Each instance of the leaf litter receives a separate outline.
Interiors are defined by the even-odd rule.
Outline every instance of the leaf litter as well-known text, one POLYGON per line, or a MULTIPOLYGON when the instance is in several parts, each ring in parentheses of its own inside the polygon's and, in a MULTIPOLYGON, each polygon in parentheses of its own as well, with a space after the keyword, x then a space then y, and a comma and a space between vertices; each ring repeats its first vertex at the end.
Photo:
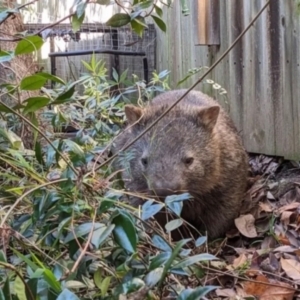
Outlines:
MULTIPOLYGON (((277 158, 261 155, 250 155, 249 186, 242 207, 240 216, 235 221, 235 227, 228 231, 225 238, 211 242, 207 242, 198 247, 191 245, 191 256, 206 252, 214 255, 219 259, 200 266, 197 276, 182 276, 178 275, 169 277, 171 288, 179 284, 184 286, 195 287, 202 285, 214 285, 219 287, 205 299, 250 299, 273 300, 285 300, 300 299, 300 168, 298 164, 277 158)), ((173 299, 166 290, 162 299, 173 299)), ((170 236, 165 234, 166 239, 171 243, 170 236)), ((160 228, 157 223, 151 228, 160 228)), ((164 234, 161 228, 160 236, 164 234)))
MULTIPOLYGON (((220 287, 214 293, 213 299, 246 299, 279 300, 299 299, 300 295, 300 175, 300 169, 298 163, 285 161, 281 159, 262 155, 250 155, 250 168, 249 187, 244 200, 241 215, 235 219, 235 228, 227 233, 226 241, 218 251, 218 257, 226 261, 226 267, 222 270, 222 274, 218 274, 219 269, 213 274, 220 287), (231 278, 231 280, 223 280, 220 278, 231 278)), ((212 253, 216 249, 208 248, 212 253)))

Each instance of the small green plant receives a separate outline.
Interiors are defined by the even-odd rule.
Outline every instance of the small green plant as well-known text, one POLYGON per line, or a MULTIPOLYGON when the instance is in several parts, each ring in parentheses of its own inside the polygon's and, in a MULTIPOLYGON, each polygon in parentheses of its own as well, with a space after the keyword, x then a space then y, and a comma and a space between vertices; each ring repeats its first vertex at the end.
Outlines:
MULTIPOLYGON (((112 79, 108 79, 105 63, 92 57, 90 62, 83 62, 86 72, 76 81, 67 83, 55 76, 41 72, 22 78, 19 83, 1 85, 1 96, 18 97, 18 92, 42 90, 35 97, 29 97, 23 102, 11 107, 0 100, 0 173, 1 225, 4 250, 0 252, 1 279, 0 299, 118 299, 122 295, 141 293, 151 299, 161 294, 170 275, 192 276, 196 267, 201 269, 201 262, 216 258, 206 253, 188 256, 189 251, 186 247, 188 240, 183 240, 174 245, 168 243, 158 233, 151 237, 145 233, 145 223, 155 212, 151 203, 143 206, 141 219, 137 216, 136 210, 120 200, 123 193, 114 189, 109 166, 97 167, 98 162, 106 160, 106 149, 112 138, 119 130, 124 118, 122 105, 134 101, 140 103, 167 89, 168 72, 154 73, 152 81, 147 84, 134 76, 130 79, 126 71, 119 75, 114 69, 112 79), (34 132, 33 148, 26 148, 15 130, 22 123, 27 124, 34 132), (70 125, 78 131, 72 136, 56 131, 70 125), (49 79, 56 84, 53 89, 43 87, 49 79)), ((208 286, 189 289, 178 283, 174 288, 174 295, 179 299, 199 299, 216 287, 208 286)), ((28 42, 19 42, 14 53, 9 53, 10 59, 28 51, 28 47, 33 51, 40 46, 40 39, 31 38, 28 42)), ((172 198, 167 206, 180 215, 172 198)), ((168 230, 174 230, 179 224, 168 224, 168 230)))

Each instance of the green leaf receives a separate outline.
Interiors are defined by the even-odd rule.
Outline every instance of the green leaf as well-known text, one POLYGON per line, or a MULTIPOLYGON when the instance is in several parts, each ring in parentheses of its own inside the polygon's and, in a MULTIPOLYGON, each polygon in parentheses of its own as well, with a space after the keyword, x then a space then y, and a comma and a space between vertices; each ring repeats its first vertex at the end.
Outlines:
POLYGON ((102 268, 98 268, 96 272, 95 271, 93 278, 94 276, 94 282, 96 286, 100 289, 102 280, 101 269, 102 268))
POLYGON ((158 203, 160 204, 155 204, 151 205, 153 201, 154 200, 149 200, 143 204, 142 209, 142 217, 141 215, 142 220, 146 220, 150 218, 159 212, 164 206, 165 205, 158 203))
POLYGON ((158 6, 155 4, 154 5, 155 11, 160 18, 162 18, 163 14, 163 10, 158 6))
POLYGON ((163 20, 159 17, 152 15, 151 16, 158 27, 164 32, 166 32, 166 25, 163 20))
POLYGON ((14 290, 17 295, 19 299, 20 300, 27 300, 26 294, 25 291, 25 286, 23 282, 18 275, 15 279, 14 284, 14 290))
POLYGON ((172 251, 172 249, 162 237, 157 235, 154 235, 152 239, 152 243, 153 243, 155 247, 164 251, 168 251, 166 252, 172 251))
POLYGON ((108 227, 102 223, 96 223, 94 224, 90 222, 89 223, 85 223, 78 226, 72 231, 69 232, 64 241, 64 243, 67 243, 71 241, 75 238, 74 234, 75 232, 76 237, 82 237, 89 234, 91 230, 95 231, 99 229, 103 229, 103 231, 108 227))
POLYGON ((30 112, 34 112, 43 107, 47 106, 50 101, 50 99, 46 97, 30 97, 32 98, 28 98, 23 102, 27 102, 27 103, 23 111, 24 114, 26 114, 30 112))
POLYGON ((41 48, 43 44, 44 43, 42 38, 36 35, 34 36, 28 36, 23 39, 24 40, 19 41, 16 47, 15 51, 15 55, 17 55, 29 53, 33 52, 41 48))
POLYGON ((88 70, 92 72, 93 72, 93 69, 90 65, 90 64, 84 61, 81 61, 81 62, 87 70, 88 70))
POLYGON ((126 295, 127 294, 132 293, 132 292, 140 290, 143 287, 145 287, 145 284, 143 280, 139 278, 132 278, 132 279, 127 281, 123 284, 122 285, 122 289, 121 293, 126 295))
POLYGON ((83 2, 79 3, 79 4, 76 9, 76 14, 78 18, 83 17, 81 16, 85 13, 86 5, 87 7, 87 2, 83 2))
POLYGON ((52 287, 54 291, 58 293, 61 292, 61 286, 59 282, 57 280, 53 273, 48 269, 44 269, 44 271, 43 273, 45 281, 52 287))
POLYGON ((108 26, 115 27, 120 27, 125 25, 129 23, 130 23, 131 19, 129 15, 127 14, 122 13, 118 13, 114 15, 106 22, 107 27, 108 26))
POLYGON ((183 290, 177 298, 176 300, 199 300, 207 294, 213 290, 217 288, 217 286, 203 286, 205 287, 200 286, 195 289, 190 289, 190 288, 183 290))
POLYGON ((202 236, 198 238, 195 242, 195 247, 199 247, 205 243, 206 243, 207 239, 207 237, 206 236, 202 236))
MULTIPOLYGON (((31 294, 32 294, 34 298, 32 299, 37 299, 37 294, 38 282, 40 282, 39 279, 33 278, 31 279, 29 279, 26 283, 31 292, 31 294)), ((27 289, 24 291, 26 291, 27 299, 31 299, 29 295, 29 293, 27 289)))
POLYGON ((188 193, 181 193, 183 194, 175 195, 171 195, 166 197, 166 204, 168 204, 175 201, 180 201, 189 200, 192 196, 188 193))
POLYGON ((10 283, 10 279, 8 276, 7 279, 6 278, 5 283, 2 289, 3 294, 4 296, 4 300, 9 300, 13 298, 11 298, 10 283))
POLYGON ((200 261, 205 261, 218 259, 215 256, 207 253, 203 253, 203 254, 196 255, 189 257, 186 258, 177 264, 172 267, 175 268, 184 268, 194 264, 200 261))
POLYGON ((5 140, 9 142, 12 148, 16 150, 20 150, 24 148, 23 147, 22 139, 12 131, 4 129, 6 128, 0 128, 0 136, 2 136, 5 140))
POLYGON ((119 82, 122 83, 124 82, 127 77, 128 69, 127 69, 121 74, 119 82))
POLYGON ((115 81, 118 82, 119 78, 117 71, 116 72, 115 68, 113 68, 113 72, 112 75, 115 81))
POLYGON ((108 276, 104 278, 100 286, 101 293, 102 297, 106 296, 110 283, 112 277, 110 276, 108 276))
POLYGON ((17 90, 17 86, 15 85, 10 84, 6 83, 2 84, 0 84, 0 88, 3 89, 5 89, 9 94, 13 95, 16 90, 17 90))
POLYGON ((107 240, 107 239, 111 234, 113 231, 116 225, 112 224, 111 225, 103 227, 104 228, 99 228, 99 229, 94 231, 91 242, 95 245, 96 249, 100 249, 99 248, 103 242, 107 240))
POLYGON ((147 0, 145 1, 144 1, 140 3, 138 4, 140 5, 138 5, 140 9, 144 10, 148 8, 153 5, 153 0, 147 0))
POLYGON ((136 251, 137 241, 137 236, 134 224, 130 216, 127 212, 121 210, 117 210, 115 214, 116 216, 112 218, 112 223, 116 225, 115 226, 114 231, 113 231, 116 242, 123 248, 127 251, 132 253, 136 251))
POLYGON ((187 200, 189 200, 191 197, 192 196, 188 193, 182 193, 184 194, 175 195, 171 195, 166 197, 165 202, 166 206, 173 212, 178 216, 180 216, 182 211, 183 205, 182 201, 187 200))
POLYGON ((6 11, 0 12, 0 21, 1 23, 7 18, 9 14, 9 10, 4 10, 6 11))
POLYGON ((43 158, 42 149, 41 145, 39 141, 38 140, 35 144, 35 155, 37 159, 37 160, 41 165, 45 165, 43 158))
POLYGON ((140 37, 142 37, 145 27, 147 27, 147 25, 142 23, 143 22, 140 22, 137 18, 132 20, 131 19, 130 25, 131 23, 132 30, 137 33, 140 37))
POLYGON ((60 104, 65 102, 71 98, 75 91, 75 86, 72 86, 58 96, 54 102, 51 103, 53 104, 60 104))
POLYGON ((0 63, 6 62, 12 60, 14 57, 14 52, 12 51, 4 51, 0 50, 0 63))
POLYGON ((109 5, 110 4, 110 0, 97 0, 96 3, 102 5, 109 5))
POLYGON ((0 250, 0 260, 1 262, 5 262, 6 263, 7 262, 6 257, 6 256, 3 251, 4 250, 0 250))
POLYGON ((63 84, 64 86, 65 84, 65 82, 60 78, 51 74, 43 72, 40 72, 35 74, 38 75, 52 81, 63 84))
POLYGON ((75 13, 72 17, 72 26, 73 32, 77 32, 80 28, 82 24, 85 17, 85 13, 83 13, 79 18, 75 13))
POLYGON ((153 270, 165 264, 166 261, 170 258, 171 254, 171 252, 164 252, 157 255, 157 256, 153 258, 150 264, 149 269, 149 270, 153 270))
POLYGON ((185 244, 191 240, 192 239, 184 239, 178 242, 177 243, 170 257, 166 263, 164 267, 163 273, 161 279, 159 283, 159 286, 161 286, 166 276, 169 271, 174 260, 178 255, 181 250, 181 249, 185 244))
POLYGON ((152 287, 156 285, 161 279, 163 272, 163 268, 161 267, 153 270, 146 275, 144 280, 147 285, 147 286, 152 287))
POLYGON ((0 103, 0 112, 11 113, 11 110, 4 106, 4 105, 0 103))
POLYGON ((183 220, 181 219, 175 219, 170 221, 165 225, 166 232, 167 231, 168 232, 170 232, 176 229, 182 225, 183 224, 183 220))
POLYGON ((69 290, 68 289, 64 289, 59 295, 57 299, 55 300, 80 300, 80 298, 79 298, 73 293, 69 290))
POLYGON ((21 259, 34 271, 38 269, 39 267, 33 262, 28 258, 13 248, 12 247, 12 251, 21 259))
MULTIPOLYGON (((38 124, 38 120, 36 114, 34 112, 30 112, 28 115, 28 117, 32 124, 33 124, 37 127, 39 126, 38 124)), ((38 131, 36 130, 34 130, 34 140, 33 142, 35 143, 37 139, 38 133, 38 131)))
POLYGON ((20 88, 23 90, 37 90, 39 89, 46 83, 47 79, 41 76, 37 75, 34 75, 30 76, 23 78, 20 84, 20 88))
POLYGON ((0 290, 0 300, 7 300, 11 299, 10 295, 5 296, 1 288, 0 290))
POLYGON ((70 140, 66 139, 64 141, 65 145, 67 145, 70 150, 81 157, 84 157, 84 153, 85 154, 81 147, 76 143, 70 140))

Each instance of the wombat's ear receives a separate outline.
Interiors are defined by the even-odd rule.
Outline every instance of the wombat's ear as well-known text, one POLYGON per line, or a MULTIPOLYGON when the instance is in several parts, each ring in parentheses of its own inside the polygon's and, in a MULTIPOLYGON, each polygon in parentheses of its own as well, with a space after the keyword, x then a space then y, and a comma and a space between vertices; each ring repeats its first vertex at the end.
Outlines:
POLYGON ((131 105, 125 105, 125 114, 129 124, 133 124, 134 123, 140 119, 143 113, 143 110, 141 108, 131 105))
POLYGON ((210 106, 212 107, 207 107, 202 109, 198 111, 198 117, 200 122, 209 130, 213 130, 218 118, 220 110, 220 107, 218 106, 210 106))

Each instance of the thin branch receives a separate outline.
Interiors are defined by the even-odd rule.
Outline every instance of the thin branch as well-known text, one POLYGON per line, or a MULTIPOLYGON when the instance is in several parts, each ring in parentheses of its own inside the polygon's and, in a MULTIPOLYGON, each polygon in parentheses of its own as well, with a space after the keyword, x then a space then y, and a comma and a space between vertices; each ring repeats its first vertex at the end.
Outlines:
MULTIPOLYGON (((206 269, 204 270, 212 271, 218 274, 223 275, 230 276, 230 277, 245 281, 253 282, 254 283, 259 284, 276 287, 283 287, 287 289, 293 290, 296 292, 300 292, 300 290, 295 288, 291 286, 282 286, 278 284, 269 282, 259 281, 252 279, 235 275, 229 272, 213 269, 212 268, 201 265, 201 268, 206 269)), ((278 276, 281 280, 285 280, 288 282, 292 284, 292 283, 296 284, 294 282, 281 276, 277 275, 272 273, 273 276, 278 276)))
POLYGON ((39 185, 31 189, 26 192, 20 197, 16 200, 14 204, 11 206, 9 210, 4 217, 1 222, 0 227, 1 229, 5 224, 6 222, 8 217, 17 206, 26 196, 35 191, 43 187, 57 183, 63 182, 69 179, 65 178, 64 178, 62 179, 56 180, 39 185))
POLYGON ((78 177, 78 173, 75 168, 67 159, 53 144, 50 140, 42 131, 26 118, 23 115, 11 108, 0 100, 0 104, 4 106, 6 108, 11 112, 19 117, 25 122, 29 125, 41 135, 51 146, 54 150, 66 163, 78 177))
POLYGON ((5 268, 9 269, 17 274, 18 277, 20 278, 24 285, 30 297, 30 299, 35 300, 35 299, 30 288, 23 277, 20 273, 15 267, 10 264, 0 261, 0 265, 4 267, 5 268))
POLYGON ((241 39, 245 34, 252 26, 253 24, 267 7, 270 3, 270 0, 262 7, 262 8, 253 19, 249 24, 236 39, 231 45, 209 69, 188 89, 186 91, 181 97, 177 100, 163 113, 155 120, 143 131, 135 138, 115 154, 108 159, 97 167, 96 171, 104 166, 110 162, 114 159, 122 152, 126 150, 131 146, 144 135, 152 128, 167 114, 183 99, 187 96, 189 92, 195 88, 209 73, 214 69, 234 47, 241 39))
MULTIPOLYGON (((38 1, 39 0, 33 0, 33 1, 26 3, 16 8, 18 10, 19 10, 38 1)), ((4 23, 9 17, 15 14, 15 12, 8 12, 7 16, 1 21, 0 20, 0 25, 4 23)))
POLYGON ((72 274, 76 270, 84 255, 86 254, 87 250, 88 247, 91 241, 94 230, 95 221, 97 214, 95 209, 93 218, 92 223, 92 228, 88 236, 88 238, 85 244, 85 246, 82 250, 78 258, 72 268, 70 272, 72 274))

